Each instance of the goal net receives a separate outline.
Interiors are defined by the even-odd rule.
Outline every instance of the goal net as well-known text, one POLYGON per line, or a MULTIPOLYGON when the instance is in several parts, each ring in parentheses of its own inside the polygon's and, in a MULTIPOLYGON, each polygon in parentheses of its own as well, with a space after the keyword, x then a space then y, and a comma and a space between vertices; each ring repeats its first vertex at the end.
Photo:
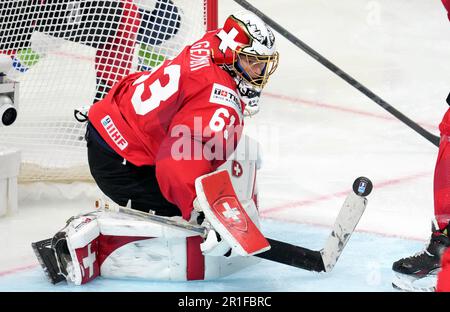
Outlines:
POLYGON ((13 66, 6 74, 20 83, 18 118, 13 125, 0 128, 0 145, 21 149, 22 161, 19 180, 23 182, 48 180, 57 181, 91 180, 87 165, 86 148, 84 137, 86 123, 79 123, 74 116, 74 110, 88 107, 103 97, 114 84, 123 77, 135 71, 148 70, 169 58, 176 56, 184 46, 196 41, 205 31, 217 27, 217 0, 9 0, 1 0, 0 5, 0 54, 7 54, 13 59, 13 66))

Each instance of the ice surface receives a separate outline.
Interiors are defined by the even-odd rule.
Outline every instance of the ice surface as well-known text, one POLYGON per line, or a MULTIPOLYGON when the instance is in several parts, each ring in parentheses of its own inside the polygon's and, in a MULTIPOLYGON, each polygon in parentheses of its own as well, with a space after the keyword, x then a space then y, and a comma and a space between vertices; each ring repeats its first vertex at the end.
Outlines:
MULTIPOLYGON (((391 264, 400 255, 407 255, 422 247, 423 243, 364 233, 354 233, 332 273, 315 273, 264 260, 246 270, 219 280, 207 281, 173 282, 160 282, 129 280, 115 280, 99 278, 81 287, 61 283, 55 286, 47 281, 40 267, 35 266, 7 274, 0 272, 0 291, 128 291, 132 292, 141 291, 176 291, 180 292, 217 291, 231 292, 240 291, 263 291, 267 292, 280 291, 393 291, 390 282, 392 277, 391 264)), ((313 249, 320 249, 323 245, 328 234, 329 230, 325 228, 301 224, 265 220, 263 224, 263 231, 268 236, 313 249)))

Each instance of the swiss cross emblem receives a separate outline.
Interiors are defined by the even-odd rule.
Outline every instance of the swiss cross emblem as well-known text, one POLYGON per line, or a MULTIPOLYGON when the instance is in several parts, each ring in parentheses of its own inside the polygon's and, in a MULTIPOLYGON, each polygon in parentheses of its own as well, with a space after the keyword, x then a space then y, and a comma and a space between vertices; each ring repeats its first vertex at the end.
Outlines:
POLYGON ((227 203, 223 203, 223 206, 225 210, 222 212, 223 216, 227 219, 231 219, 236 222, 240 222, 240 218, 239 217, 240 213, 238 209, 239 208, 231 208, 229 204, 227 203))
POLYGON ((219 49, 224 53, 226 52, 227 48, 231 48, 230 49, 235 51, 238 46, 238 42, 235 41, 236 38, 239 32, 233 27, 228 33, 226 32, 222 29, 217 35, 221 40, 221 42, 219 46, 219 49))
POLYGON ((93 254, 91 248, 92 244, 90 243, 87 248, 88 248, 88 252, 87 256, 83 258, 82 262, 85 269, 88 270, 89 273, 88 278, 91 278, 94 274, 94 264, 96 260, 96 256, 94 252, 93 254))
POLYGON ((235 197, 222 197, 214 203, 213 208, 216 212, 216 215, 220 218, 222 223, 241 231, 247 231, 248 226, 247 221, 245 217, 246 214, 241 211, 241 206, 238 201, 235 197))
POLYGON ((80 266, 81 271, 82 279, 81 283, 83 284, 94 278, 99 275, 99 268, 98 263, 96 259, 96 255, 98 247, 98 243, 96 239, 91 242, 86 246, 75 250, 80 266))
POLYGON ((241 177, 243 173, 242 165, 237 161, 233 160, 232 163, 232 175, 236 177, 241 177))

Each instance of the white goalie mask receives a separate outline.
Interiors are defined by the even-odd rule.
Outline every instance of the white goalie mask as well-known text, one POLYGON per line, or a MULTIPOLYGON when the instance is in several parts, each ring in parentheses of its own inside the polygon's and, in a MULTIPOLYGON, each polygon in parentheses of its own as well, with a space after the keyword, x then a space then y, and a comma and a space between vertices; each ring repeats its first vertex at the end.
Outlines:
POLYGON ((224 27, 217 33, 217 37, 221 40, 217 51, 214 55, 216 63, 223 64, 235 77, 241 98, 246 105, 245 115, 253 115, 259 111, 259 98, 262 90, 267 83, 269 78, 275 71, 278 65, 279 55, 276 50, 275 41, 275 36, 269 27, 257 16, 250 12, 245 11, 230 15, 225 22, 224 27))

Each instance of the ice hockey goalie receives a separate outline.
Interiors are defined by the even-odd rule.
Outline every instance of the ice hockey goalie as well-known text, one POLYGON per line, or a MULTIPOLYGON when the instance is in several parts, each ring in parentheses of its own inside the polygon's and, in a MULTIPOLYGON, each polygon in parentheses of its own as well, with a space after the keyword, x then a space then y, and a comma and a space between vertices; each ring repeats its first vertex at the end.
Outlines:
POLYGON ((254 115, 259 109, 259 98, 262 90, 277 67, 279 57, 273 32, 259 17, 249 12, 237 12, 226 19, 223 28, 207 33, 192 45, 185 47, 175 59, 165 61, 150 72, 144 71, 129 75, 116 84, 105 98, 89 107, 86 137, 89 167, 97 186, 117 205, 124 206, 147 213, 151 209, 157 215, 184 222, 195 222, 203 218, 202 226, 207 230, 201 237, 144 220, 107 212, 98 212, 73 218, 62 231, 49 240, 34 244, 35 251, 53 281, 66 280, 79 284, 85 283, 100 275, 107 277, 141 277, 155 279, 178 280, 208 279, 226 275, 254 261, 250 256, 270 249, 269 243, 259 231, 255 195, 257 152, 252 155, 249 140, 243 139, 244 116, 254 115), (238 143, 243 145, 243 157, 235 150, 238 143))

